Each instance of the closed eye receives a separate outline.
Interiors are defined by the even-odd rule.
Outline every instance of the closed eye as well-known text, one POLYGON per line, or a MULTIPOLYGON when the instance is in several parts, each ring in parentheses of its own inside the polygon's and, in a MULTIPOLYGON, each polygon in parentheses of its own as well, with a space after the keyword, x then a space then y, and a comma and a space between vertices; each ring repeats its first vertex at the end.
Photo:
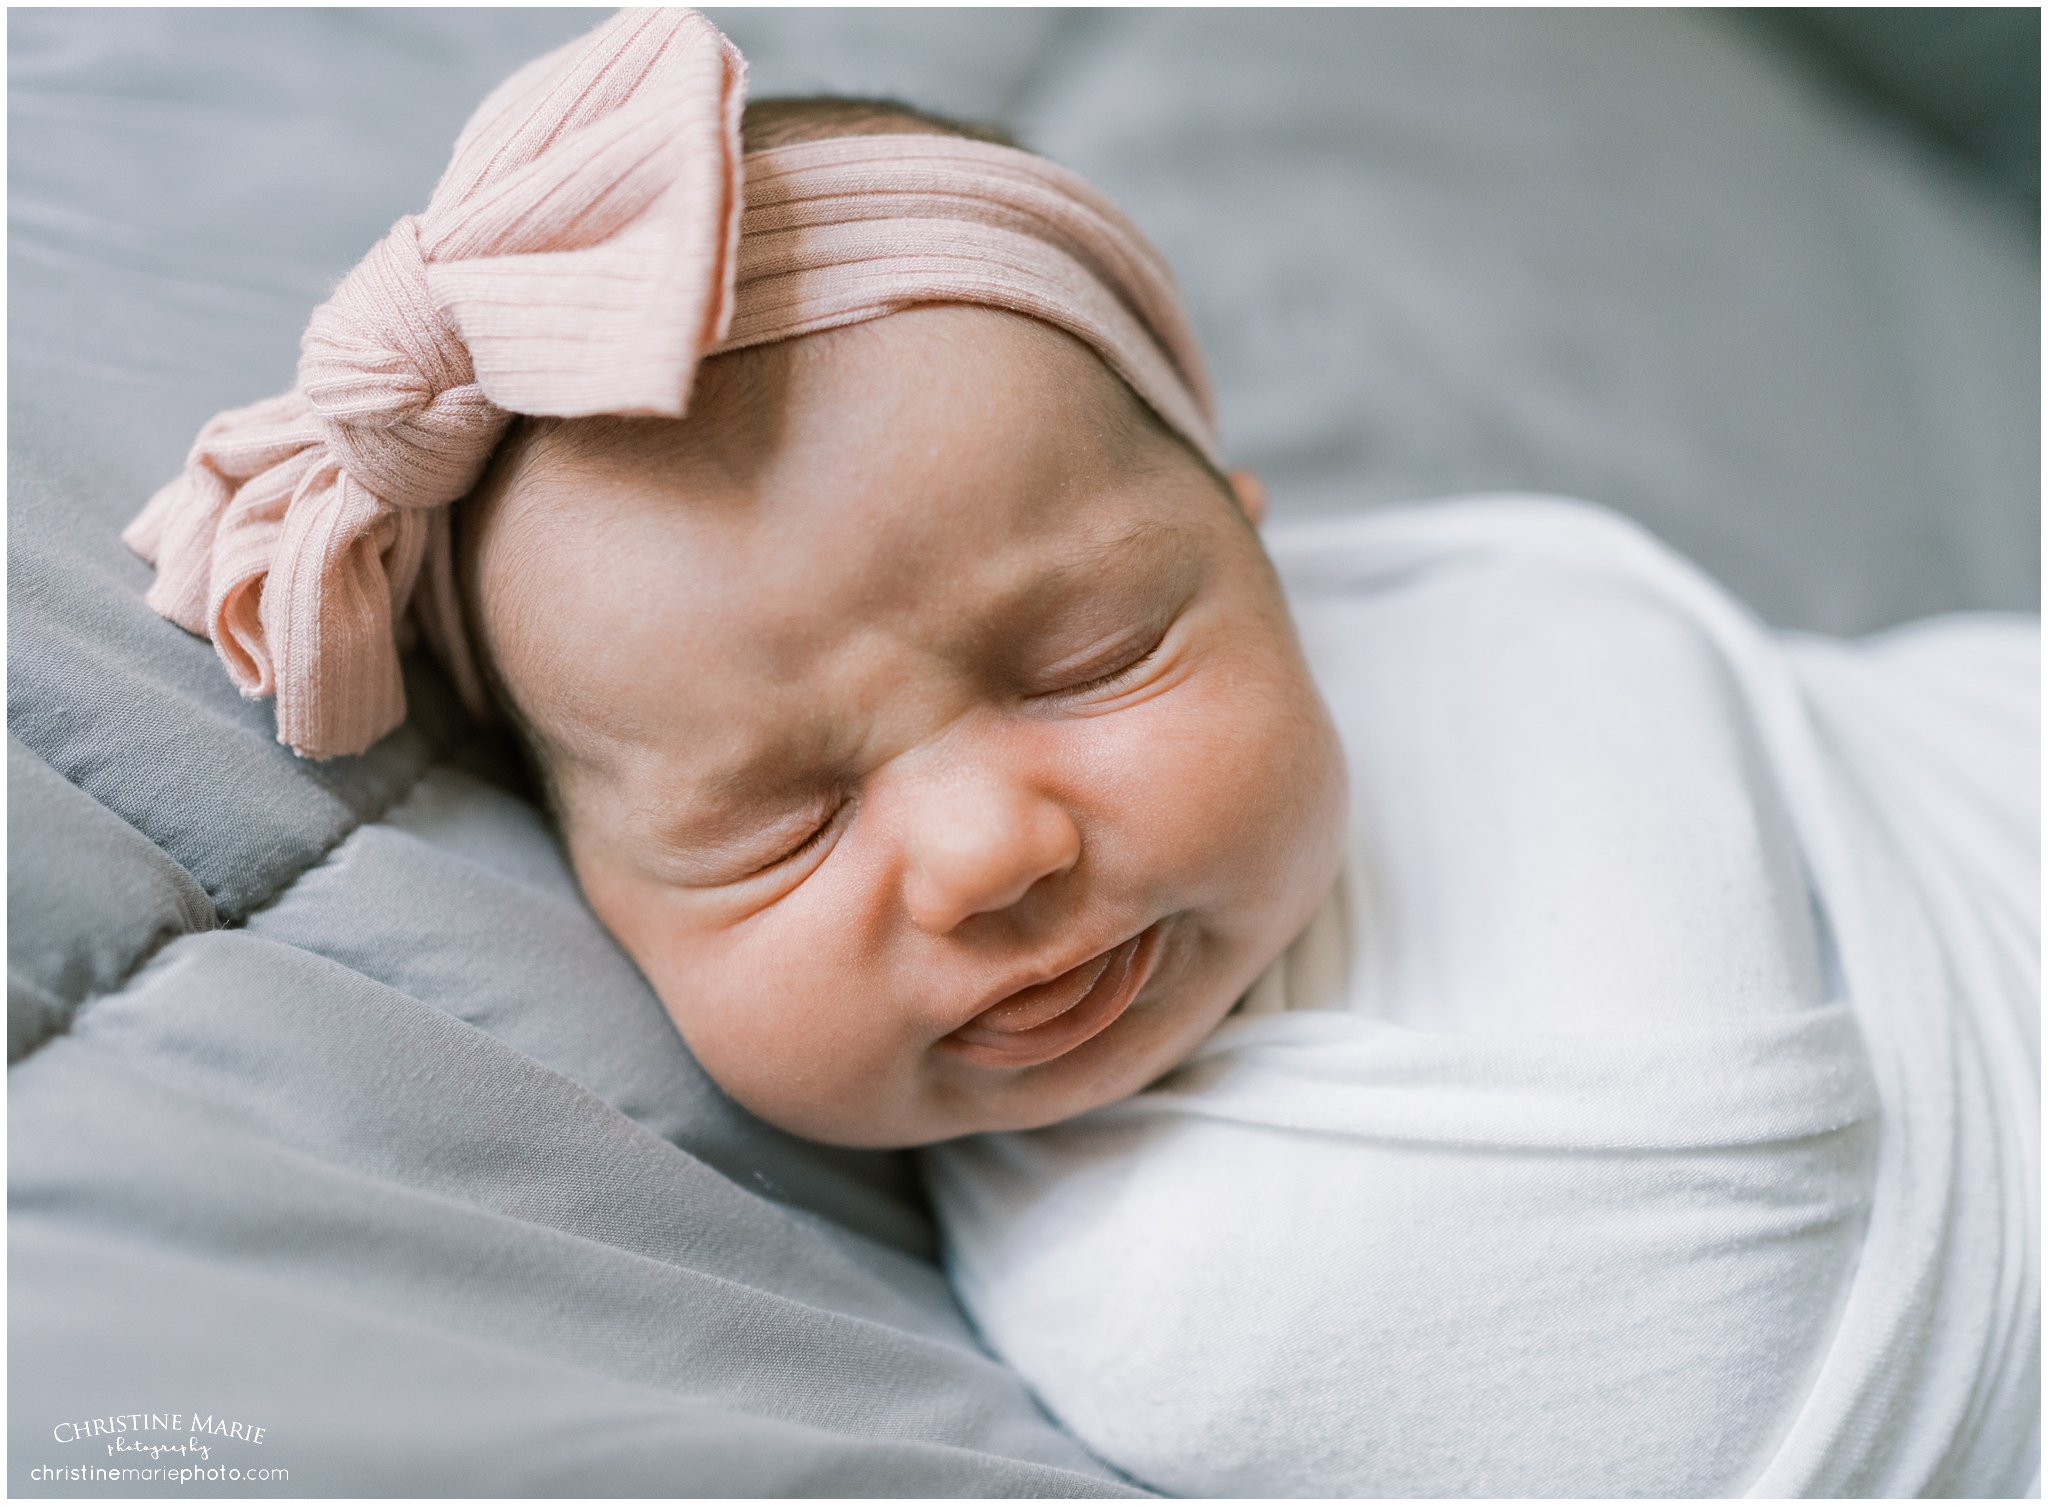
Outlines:
POLYGON ((760 866, 737 881, 743 882, 775 872, 795 863, 819 848, 840 824, 840 817, 851 802, 842 802, 817 826, 795 845, 760 866))
POLYGON ((1059 698, 1095 694, 1119 688, 1138 677, 1141 672, 1157 656, 1164 641, 1163 633, 1149 647, 1117 669, 1045 694, 1042 698, 1059 698))

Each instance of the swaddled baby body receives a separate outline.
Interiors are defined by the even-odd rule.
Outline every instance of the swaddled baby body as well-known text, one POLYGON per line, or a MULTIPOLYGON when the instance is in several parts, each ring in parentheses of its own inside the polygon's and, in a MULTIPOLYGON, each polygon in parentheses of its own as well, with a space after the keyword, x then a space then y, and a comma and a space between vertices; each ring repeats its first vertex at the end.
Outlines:
MULTIPOLYGON (((584 894, 654 984, 700 1062, 759 1115, 837 1144, 927 1145, 955 1283, 986 1336, 1083 1440, 1143 1483, 1181 1494, 1727 1494, 1764 1477, 1825 1365, 1872 1214, 1880 1104, 1752 679, 1668 578, 1685 569, 1605 515, 1559 503, 1498 501, 1278 537, 1316 672, 1312 680, 1256 534, 1257 482, 1217 478, 1074 339, 1007 312, 940 306, 709 363, 695 420, 536 425, 511 440, 463 521, 477 611, 504 694, 537 751, 584 894), (1318 683, 1334 708, 1359 812, 1347 822, 1344 769, 1318 683)), ((1937 651, 1957 677, 2031 643, 2023 625, 1986 625, 1937 651)), ((2011 754, 1975 791, 2020 832, 2031 760, 2009 735, 2011 754)))
POLYGON ((280 737, 314 755, 359 748, 398 717, 393 627, 407 606, 476 706, 491 698, 524 736, 583 890, 712 1076, 763 1119, 835 1145, 928 1146, 955 1280, 986 1335, 1082 1439, 1145 1482, 1173 1491, 1489 1493, 1984 1488, 2027 1479, 2032 1236, 2011 1211, 2031 1176, 2022 1000, 2039 966, 2008 831, 2024 819, 2024 628, 1942 641, 1940 674, 1972 686, 1970 750, 1859 756, 1884 708, 1915 705, 1911 673, 1794 659, 1713 589, 1625 526, 1578 506, 1503 502, 1361 521, 1282 546, 1308 653, 1261 538, 1257 479, 1220 468, 1199 362, 1162 265, 1080 180, 915 112, 854 101, 758 108, 740 135, 738 57, 699 17, 629 12, 519 75, 479 111, 424 216, 396 232, 313 321, 298 391, 218 419, 129 535, 159 566, 158 607, 212 637, 246 689, 278 694, 280 737), (1871 823, 1870 798, 1910 815, 1963 788, 1992 819, 1959 847, 1941 820, 1871 823), (1989 1279, 1958 1272, 1956 1250, 2002 1249, 1989 1279), (1885 1125, 1948 1125, 1932 1150, 1885 1125))

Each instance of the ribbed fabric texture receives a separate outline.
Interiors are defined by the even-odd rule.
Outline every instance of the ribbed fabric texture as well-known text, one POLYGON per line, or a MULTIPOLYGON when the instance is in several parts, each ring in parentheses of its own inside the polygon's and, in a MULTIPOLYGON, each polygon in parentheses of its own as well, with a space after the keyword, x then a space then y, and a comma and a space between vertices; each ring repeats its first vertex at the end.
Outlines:
POLYGON ((894 135, 817 141, 755 154, 746 160, 746 205, 738 263, 739 311, 720 351, 752 346, 886 315, 917 303, 960 302, 993 306, 1037 317, 1089 343, 1168 423, 1214 463, 1220 459, 1208 378, 1170 271, 1136 226, 1078 175, 1026 152, 945 136, 894 135))
POLYGON ((245 696, 276 696, 278 739, 309 758, 361 752, 405 717, 398 656, 422 630, 474 712, 486 704, 458 605, 446 508, 474 486, 511 415, 682 414, 702 357, 875 318, 921 302, 981 303, 1038 317, 1086 341, 1174 428, 1213 461, 1217 454, 1208 382, 1169 271, 1135 226, 1077 176, 1022 151, 947 137, 887 135, 807 143, 740 158, 745 62, 724 36, 693 10, 622 11, 582 40, 529 64, 478 107, 424 213, 401 219, 310 319, 293 392, 218 415, 203 427, 181 475, 155 495, 123 536, 159 572, 148 605, 209 639, 245 696))

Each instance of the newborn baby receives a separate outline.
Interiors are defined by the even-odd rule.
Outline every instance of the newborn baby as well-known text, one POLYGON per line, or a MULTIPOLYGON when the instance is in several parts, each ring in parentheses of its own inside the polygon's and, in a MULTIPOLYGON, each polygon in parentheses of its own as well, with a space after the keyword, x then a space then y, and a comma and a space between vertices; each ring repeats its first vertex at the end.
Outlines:
POLYGON ((741 63, 700 16, 627 12, 515 77, 477 112, 426 212, 399 225, 313 318, 293 393, 217 418, 127 536, 160 570, 151 603, 212 641, 247 693, 277 696, 280 738, 311 757, 358 751, 401 719, 400 640, 423 635, 475 712, 509 718, 525 742, 583 890, 713 1078, 762 1119, 833 1145, 926 1148, 954 1280, 983 1333, 1082 1441, 1147 1485, 1190 1494, 1965 1493, 2023 1486, 2035 1466, 2030 1003, 2039 945, 2028 903, 2033 628, 1955 624, 1867 649, 1778 642, 1709 583, 1622 523, 1579 505, 1497 498, 1271 535, 1253 476, 1223 472, 1199 359, 1164 266, 1131 226, 1073 175, 916 111, 850 100, 757 105, 740 131, 741 63))
POLYGON ((1186 1056, 1297 931, 1332 883, 1343 831, 1344 781, 1335 741, 1256 534, 1257 483, 1218 476, 1080 342, 1035 320, 982 307, 934 306, 710 362, 685 420, 532 423, 512 437, 461 522, 481 639, 546 781, 570 857, 592 907, 648 976, 699 1061, 740 1101, 772 1123, 833 1144, 898 1147, 1059 1121, 1137 1091, 1186 1056))
POLYGON ((477 110, 424 214, 402 220, 312 317, 293 393, 219 416, 125 537, 159 568, 150 603, 213 641, 245 694, 276 696, 279 739, 314 758, 360 751, 404 716, 398 649, 423 634, 478 714, 504 713, 524 736, 590 905, 643 970, 701 1064, 739 1101, 782 1128, 838 1145, 899 1147, 1060 1121, 1135 1092, 1188 1054, 1296 932, 1333 882, 1345 789, 1335 741, 1254 529, 1263 501, 1253 478, 1221 475, 1205 376, 1166 268, 1132 225, 1070 172, 911 108, 856 100, 766 101, 739 119, 744 64, 694 12, 622 12, 585 39, 526 67, 477 110))

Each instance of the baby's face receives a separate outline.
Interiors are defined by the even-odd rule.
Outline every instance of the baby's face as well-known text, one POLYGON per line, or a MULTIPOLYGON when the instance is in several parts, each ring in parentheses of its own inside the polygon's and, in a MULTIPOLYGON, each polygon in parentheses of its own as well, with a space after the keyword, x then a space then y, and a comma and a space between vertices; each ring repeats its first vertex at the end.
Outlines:
POLYGON ((1138 418, 1134 399, 1083 345, 1035 320, 946 305, 806 338, 707 373, 695 419, 638 424, 600 444, 539 445, 479 514, 475 589, 502 678, 548 754, 571 858, 592 908, 643 970, 700 1062, 736 1099, 773 1124, 827 1143, 894 1147, 1052 1122, 1131 1094, 1179 1062, 1298 931, 1334 878, 1344 826, 1344 783, 1334 732, 1307 674, 1270 565, 1238 505, 1190 455, 1138 418))

